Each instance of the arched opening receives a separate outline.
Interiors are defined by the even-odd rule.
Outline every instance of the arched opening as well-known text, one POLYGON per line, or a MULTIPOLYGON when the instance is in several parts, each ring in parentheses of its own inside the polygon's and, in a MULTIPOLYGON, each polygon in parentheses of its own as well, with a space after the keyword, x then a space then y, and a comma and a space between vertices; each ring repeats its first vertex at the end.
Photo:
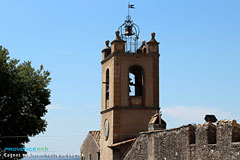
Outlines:
POLYGON ((144 72, 142 67, 138 66, 133 66, 129 68, 129 105, 132 106, 144 106, 144 102, 143 104, 144 98, 144 72))
POLYGON ((143 96, 143 93, 144 89, 143 91, 144 81, 144 76, 142 67, 138 66, 133 66, 129 68, 129 96, 143 96))
POLYGON ((135 82, 135 78, 134 74, 130 73, 129 74, 129 96, 135 96, 135 85, 134 87, 135 82))
POLYGON ((107 109, 109 101, 109 69, 107 69, 106 72, 106 77, 105 81, 106 79, 105 84, 105 98, 106 102, 105 109, 107 109))
POLYGON ((106 74, 106 86, 105 84, 106 88, 105 86, 106 90, 106 100, 109 100, 109 69, 107 69, 106 74))

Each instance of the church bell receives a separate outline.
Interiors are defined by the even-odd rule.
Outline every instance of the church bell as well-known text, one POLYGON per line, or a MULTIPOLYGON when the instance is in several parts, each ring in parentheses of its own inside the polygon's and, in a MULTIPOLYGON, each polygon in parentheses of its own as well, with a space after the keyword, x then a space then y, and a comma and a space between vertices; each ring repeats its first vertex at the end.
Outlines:
POLYGON ((130 36, 133 35, 132 30, 132 26, 125 26, 125 34, 126 36, 130 36))

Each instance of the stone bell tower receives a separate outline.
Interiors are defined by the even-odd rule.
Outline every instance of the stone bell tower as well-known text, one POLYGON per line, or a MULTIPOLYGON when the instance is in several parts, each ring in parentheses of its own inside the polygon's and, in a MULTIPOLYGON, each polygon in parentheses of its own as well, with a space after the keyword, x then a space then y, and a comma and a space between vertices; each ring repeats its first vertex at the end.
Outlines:
POLYGON ((110 46, 109 41, 106 41, 106 48, 102 50, 102 92, 101 115, 101 126, 100 149, 101 160, 111 160, 120 159, 123 153, 121 149, 112 147, 123 142, 136 137, 139 132, 146 131, 148 130, 148 124, 152 116, 159 111, 159 48, 159 44, 155 39, 155 33, 151 33, 151 40, 147 42, 143 41, 140 47, 137 46, 137 42, 139 34, 138 27, 134 24, 129 15, 125 22, 116 33, 116 38, 112 41, 110 46))

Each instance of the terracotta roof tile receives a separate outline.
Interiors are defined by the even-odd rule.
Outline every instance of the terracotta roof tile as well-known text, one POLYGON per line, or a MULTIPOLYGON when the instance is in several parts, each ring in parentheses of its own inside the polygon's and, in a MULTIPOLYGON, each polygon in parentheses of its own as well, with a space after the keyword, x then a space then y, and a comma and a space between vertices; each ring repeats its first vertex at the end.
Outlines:
POLYGON ((108 147, 114 147, 122 145, 128 143, 133 142, 137 139, 136 138, 132 138, 134 139, 131 139, 123 141, 116 143, 115 143, 108 147))
POLYGON ((96 131, 89 131, 89 132, 94 138, 99 145, 100 137, 100 130, 96 131))

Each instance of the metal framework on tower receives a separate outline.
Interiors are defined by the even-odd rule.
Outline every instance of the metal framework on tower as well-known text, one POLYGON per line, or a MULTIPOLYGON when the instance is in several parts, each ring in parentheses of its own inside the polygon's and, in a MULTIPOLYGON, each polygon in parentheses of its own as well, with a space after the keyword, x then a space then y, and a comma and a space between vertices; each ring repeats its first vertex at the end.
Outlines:
POLYGON ((119 28, 118 31, 119 29, 121 40, 122 38, 125 42, 126 40, 126 52, 129 53, 136 53, 138 48, 138 42, 140 30, 138 26, 131 20, 131 15, 130 17, 129 10, 130 8, 134 8, 134 5, 130 4, 128 4, 128 16, 127 16, 125 21, 124 22, 119 28))

